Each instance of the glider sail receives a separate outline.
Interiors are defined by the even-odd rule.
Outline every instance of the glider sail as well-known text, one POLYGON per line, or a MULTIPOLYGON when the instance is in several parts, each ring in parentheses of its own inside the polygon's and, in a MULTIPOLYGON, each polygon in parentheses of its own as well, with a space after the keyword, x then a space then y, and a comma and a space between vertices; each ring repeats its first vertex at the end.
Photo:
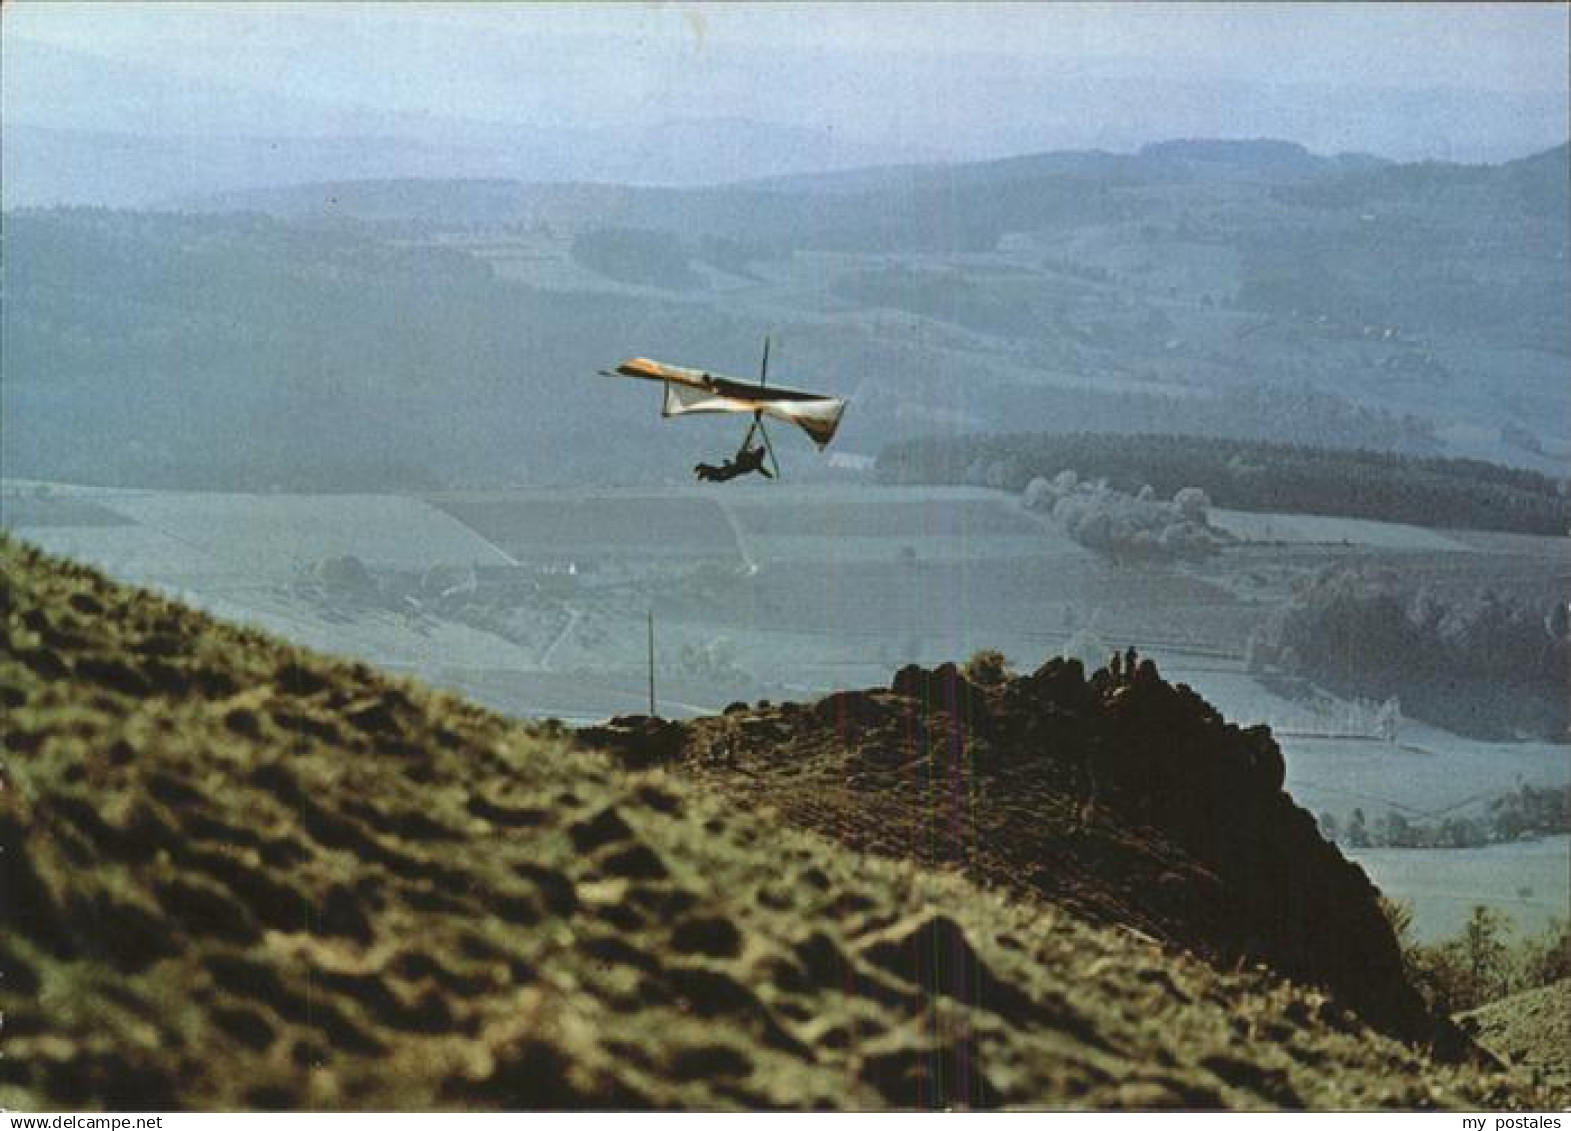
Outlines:
POLYGON ((662 382, 665 387, 662 415, 667 417, 696 413, 759 413, 799 426, 821 450, 832 440, 847 404, 842 398, 755 383, 643 358, 632 358, 616 366, 615 374, 632 378, 662 382))

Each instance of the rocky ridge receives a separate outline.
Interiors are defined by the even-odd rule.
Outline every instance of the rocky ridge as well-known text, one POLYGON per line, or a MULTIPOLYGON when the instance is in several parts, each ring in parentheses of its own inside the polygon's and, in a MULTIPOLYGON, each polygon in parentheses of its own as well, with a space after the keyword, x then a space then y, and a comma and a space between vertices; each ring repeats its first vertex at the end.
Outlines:
POLYGON ((681 769, 751 809, 770 807, 791 823, 830 835, 854 848, 953 870, 1012 894, 1068 908, 1087 920, 1127 926, 1225 967, 1260 962, 1295 980, 1323 987, 1393 1036, 1463 1056, 1468 1043, 1450 1023, 1431 1016, 1404 974, 1399 946, 1368 876, 1319 835, 1315 820, 1283 790, 1285 763, 1268 728, 1231 725, 1189 687, 1164 681, 1148 659, 1121 676, 1106 668, 1087 677, 1079 661, 1054 659, 1026 676, 995 671, 975 680, 953 664, 902 669, 888 690, 837 693, 811 705, 733 705, 724 716, 679 724, 633 717, 587 733, 593 741, 681 769))

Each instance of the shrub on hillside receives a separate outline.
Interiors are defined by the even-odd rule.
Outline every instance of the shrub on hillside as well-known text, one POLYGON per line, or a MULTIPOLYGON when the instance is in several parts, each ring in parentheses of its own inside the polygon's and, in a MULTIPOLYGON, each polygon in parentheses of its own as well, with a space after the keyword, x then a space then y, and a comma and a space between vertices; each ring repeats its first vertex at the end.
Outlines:
POLYGON ((1411 980, 1433 1009, 1446 1015, 1469 1010, 1517 993, 1547 985, 1571 976, 1571 931, 1565 921, 1554 920, 1542 934, 1512 941, 1512 920, 1506 913, 1477 905, 1458 934, 1433 944, 1416 943, 1410 938, 1412 913, 1408 905, 1384 899, 1382 905, 1400 943, 1411 980))

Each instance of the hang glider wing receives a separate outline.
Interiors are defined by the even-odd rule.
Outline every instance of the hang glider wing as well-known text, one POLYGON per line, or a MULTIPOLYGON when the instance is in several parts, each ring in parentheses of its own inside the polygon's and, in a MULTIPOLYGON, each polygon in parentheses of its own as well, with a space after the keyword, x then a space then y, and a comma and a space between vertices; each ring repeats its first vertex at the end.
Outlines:
POLYGON ((613 371, 618 375, 663 383, 665 388, 662 415, 667 417, 695 413, 759 413, 799 426, 821 450, 832 440, 847 403, 844 398, 835 397, 746 381, 642 358, 634 358, 623 362, 613 371))

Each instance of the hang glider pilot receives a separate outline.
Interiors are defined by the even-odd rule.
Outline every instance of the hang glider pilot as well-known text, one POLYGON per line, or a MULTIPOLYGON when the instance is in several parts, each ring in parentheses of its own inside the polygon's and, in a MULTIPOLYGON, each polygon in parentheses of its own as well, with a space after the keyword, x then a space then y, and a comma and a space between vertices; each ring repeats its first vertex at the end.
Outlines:
POLYGON ((695 465, 694 472, 698 479, 708 482, 725 482, 743 475, 756 472, 768 478, 774 478, 773 474, 764 465, 766 449, 763 445, 752 447, 745 441, 734 457, 717 466, 702 462, 695 465))

